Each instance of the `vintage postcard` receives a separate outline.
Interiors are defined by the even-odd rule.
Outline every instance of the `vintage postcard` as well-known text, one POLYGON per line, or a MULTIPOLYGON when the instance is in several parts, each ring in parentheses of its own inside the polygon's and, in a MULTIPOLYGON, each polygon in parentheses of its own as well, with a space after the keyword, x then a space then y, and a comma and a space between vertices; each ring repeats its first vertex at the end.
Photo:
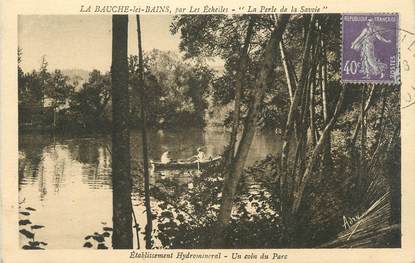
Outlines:
POLYGON ((412 119, 415 108, 415 2, 409 0, 396 4, 384 0, 367 2, 301 1, 131 1, 37 1, 19 0, 12 3, 1 2, 1 104, 1 181, 0 260, 5 263, 26 262, 378 262, 415 262, 414 142, 415 128, 412 119))

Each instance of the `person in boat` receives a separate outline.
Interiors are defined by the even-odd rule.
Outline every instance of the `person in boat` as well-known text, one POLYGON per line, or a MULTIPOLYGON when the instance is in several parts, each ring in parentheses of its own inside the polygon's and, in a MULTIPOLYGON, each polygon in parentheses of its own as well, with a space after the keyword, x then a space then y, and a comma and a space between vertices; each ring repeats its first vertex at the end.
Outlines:
POLYGON ((170 157, 169 156, 169 151, 164 152, 161 156, 161 163, 166 164, 171 162, 172 161, 170 157))
POLYGON ((197 151, 196 155, 192 156, 191 157, 186 160, 188 161, 195 162, 199 162, 207 160, 206 159, 206 155, 202 150, 200 147, 196 149, 198 150, 197 151))
POLYGON ((150 175, 154 174, 155 169, 155 165, 153 160, 151 158, 149 161, 150 166, 149 164, 149 171, 150 175))
POLYGON ((201 161, 206 160, 206 155, 202 150, 201 148, 197 148, 197 153, 196 158, 197 156, 197 161, 201 161))

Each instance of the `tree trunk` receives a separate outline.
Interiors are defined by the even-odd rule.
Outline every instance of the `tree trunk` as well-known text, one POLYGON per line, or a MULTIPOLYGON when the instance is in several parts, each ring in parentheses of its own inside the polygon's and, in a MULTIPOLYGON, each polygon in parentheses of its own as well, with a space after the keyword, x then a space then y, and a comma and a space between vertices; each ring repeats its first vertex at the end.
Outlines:
MULTIPOLYGON (((324 61, 323 64, 321 66, 321 85, 322 95, 323 117, 324 123, 327 123, 328 119, 328 114, 327 95, 327 66, 326 61, 324 61)), ((323 54, 324 60, 326 59, 326 56, 325 51, 323 46, 323 54)))
MULTIPOLYGON (((280 204, 281 216, 283 221, 282 226, 282 235, 281 239, 283 243, 291 244, 292 236, 292 230, 289 226, 293 224, 290 212, 290 200, 291 192, 295 187, 295 182, 293 178, 289 179, 293 181, 293 185, 289 189, 288 184, 289 171, 288 166, 288 157, 290 145, 290 141, 295 127, 298 132, 300 132, 300 128, 296 119, 301 120, 299 115, 298 108, 303 96, 303 91, 306 87, 309 70, 310 57, 311 43, 312 45, 311 35, 314 30, 304 30, 308 32, 305 36, 304 50, 302 56, 302 63, 299 81, 293 95, 293 100, 290 106, 285 129, 282 138, 282 145, 280 159, 280 182, 279 186, 280 198, 280 204)), ((311 15, 311 19, 309 21, 308 25, 310 28, 314 21, 314 15, 311 15)), ((302 139, 295 134, 295 135, 298 141, 302 139)))
MULTIPOLYGON (((372 105, 373 103, 373 95, 375 90, 375 86, 373 84, 370 90, 369 95, 366 101, 366 103, 364 107, 364 114, 366 114, 366 113, 372 105)), ((352 137, 352 141, 351 145, 354 146, 356 142, 361 126, 362 122, 362 116, 360 115, 358 120, 352 137)))
POLYGON ((309 160, 305 171, 301 179, 301 181, 297 191, 294 193, 294 197, 292 209, 292 214, 295 215, 299 209, 305 188, 316 164, 319 156, 323 148, 324 142, 326 138, 331 131, 339 115, 340 111, 343 101, 346 88, 343 84, 343 86, 339 96, 336 106, 335 111, 332 117, 326 126, 317 144, 314 148, 311 156, 309 160))
POLYGON ((113 226, 112 245, 114 249, 130 249, 134 246, 132 241, 131 190, 130 157, 130 136, 128 119, 129 113, 128 82, 127 48, 128 36, 128 16, 124 15, 114 15, 112 19, 113 32, 112 41, 112 64, 111 68, 112 86, 112 112, 113 116, 112 137, 112 174, 113 196, 113 226))
POLYGON ((231 134, 227 160, 227 168, 229 169, 232 163, 234 158, 238 127, 239 127, 240 117, 240 113, 241 95, 245 85, 245 72, 247 67, 248 59, 248 50, 250 42, 252 38, 254 21, 252 17, 249 22, 245 39, 244 44, 241 50, 240 57, 240 69, 239 69, 237 81, 235 89, 235 97, 233 117, 233 121, 231 134))
POLYGON ((320 44, 321 32, 320 27, 317 26, 318 30, 319 30, 318 33, 317 37, 315 41, 314 48, 313 60, 315 61, 313 64, 311 72, 310 91, 309 90, 310 96, 309 111, 310 117, 309 124, 311 135, 311 141, 313 146, 315 146, 319 136, 317 125, 315 124, 316 120, 315 115, 315 93, 317 88, 318 80, 319 61, 321 60, 321 53, 320 44))
MULTIPOLYGON (((299 184, 300 175, 301 176, 305 169, 305 157, 308 141, 309 118, 308 115, 310 100, 309 92, 311 88, 311 84, 313 81, 313 76, 314 66, 312 65, 307 76, 307 82, 305 83, 301 98, 300 106, 298 110, 299 112, 299 121, 297 121, 298 125, 297 134, 297 142, 295 153, 294 166, 293 164, 292 169, 291 176, 293 181, 292 190, 287 184, 286 190, 284 190, 288 192, 288 196, 287 203, 290 203, 292 191, 296 192, 295 191, 299 184)), ((312 62, 315 56, 311 56, 311 60, 312 62)), ((292 180, 289 177, 288 180, 292 180)))
POLYGON ((384 93, 385 89, 383 89, 381 95, 383 98, 382 102, 382 106, 379 119, 376 121, 374 129, 374 137, 375 141, 372 146, 372 154, 370 158, 368 160, 368 164, 367 173, 369 174, 376 163, 381 147, 383 143, 382 143, 386 127, 384 124, 386 104, 388 96, 384 93))
MULTIPOLYGON (((281 175, 282 183, 281 187, 285 188, 286 174, 284 175, 287 170, 287 161, 289 150, 289 142, 292 132, 292 128, 297 117, 298 113, 297 108, 300 102, 304 87, 307 82, 307 77, 308 73, 311 42, 310 37, 310 33, 313 30, 308 30, 305 42, 305 46, 304 51, 302 57, 302 65, 300 79, 294 94, 293 102, 291 103, 287 119, 286 127, 283 136, 283 142, 281 152, 281 169, 283 174, 281 175)), ((314 20, 314 14, 312 17, 310 24, 312 24, 314 20)))
POLYGON ((358 162, 359 162, 359 166, 358 167, 360 168, 358 172, 359 176, 358 181, 357 187, 358 185, 358 195, 361 196, 364 194, 365 183, 366 179, 366 112, 365 108, 366 100, 366 86, 362 88, 361 103, 361 113, 360 115, 361 123, 360 127, 361 131, 360 158, 358 162))
MULTIPOLYGON (((297 78, 294 67, 293 66, 288 56, 284 47, 283 41, 282 39, 279 45, 280 53, 286 78, 290 102, 290 106, 293 102, 294 98, 294 93, 296 89, 297 83, 297 78)), ((298 126, 294 125, 294 134, 298 135, 297 134, 297 127, 298 126)))
POLYGON ((222 203, 220 208, 216 230, 212 242, 212 247, 217 248, 222 248, 225 244, 225 231, 230 219, 233 205, 233 199, 235 195, 237 186, 244 167, 247 156, 254 136, 258 120, 260 108, 265 90, 268 78, 274 67, 275 58, 277 48, 289 19, 290 15, 279 15, 278 22, 265 49, 264 56, 264 60, 257 80, 255 86, 256 91, 252 103, 245 121, 244 131, 233 164, 229 173, 229 177, 225 178, 222 193, 222 203))
MULTIPOLYGON (((393 160, 389 160, 389 165, 386 166, 387 181, 389 185, 391 194, 391 224, 401 224, 401 162, 401 144, 400 140, 401 138, 400 134, 401 128, 399 123, 395 128, 391 139, 391 143, 387 149, 387 156, 393 156, 393 160)), ((397 243, 401 243, 401 239, 399 235, 397 238, 397 243)))
POLYGON ((141 110, 142 130, 143 164, 144 184, 145 198, 145 202, 147 222, 145 229, 146 249, 152 249, 152 214, 150 200, 150 183, 148 166, 148 157, 147 134, 146 111, 145 87, 144 78, 143 56, 141 36, 141 30, 140 19, 139 15, 136 16, 137 24, 138 42, 139 64, 139 80, 140 98, 141 110))
POLYGON ((315 146, 317 139, 318 141, 317 134, 317 130, 314 124, 315 122, 315 103, 314 98, 315 94, 315 90, 316 84, 315 86, 314 80, 312 84, 311 82, 310 91, 310 102, 309 106, 310 120, 310 129, 311 135, 312 145, 315 146))
MULTIPOLYGON (((321 87, 322 106, 323 116, 323 122, 326 126, 328 122, 328 116, 327 93, 327 67, 326 56, 325 43, 321 40, 321 47, 322 51, 323 61, 320 65, 320 71, 321 81, 320 79, 321 87)), ((330 175, 332 170, 333 162, 331 155, 331 132, 327 137, 324 147, 323 160, 323 165, 322 174, 319 181, 324 181, 330 175)))
POLYGON ((375 124, 374 130, 374 135, 375 143, 373 143, 373 147, 374 151, 372 152, 375 152, 379 145, 381 140, 384 128, 384 118, 386 106, 386 104, 388 96, 386 95, 385 88, 383 88, 381 94, 382 101, 382 105, 379 119, 378 120, 375 124))
POLYGON ((286 78, 288 91, 289 95, 290 103, 293 103, 293 92, 295 89, 295 79, 294 79, 290 69, 289 67, 288 60, 285 49, 283 43, 283 41, 281 41, 279 45, 281 58, 283 65, 284 70, 286 78))

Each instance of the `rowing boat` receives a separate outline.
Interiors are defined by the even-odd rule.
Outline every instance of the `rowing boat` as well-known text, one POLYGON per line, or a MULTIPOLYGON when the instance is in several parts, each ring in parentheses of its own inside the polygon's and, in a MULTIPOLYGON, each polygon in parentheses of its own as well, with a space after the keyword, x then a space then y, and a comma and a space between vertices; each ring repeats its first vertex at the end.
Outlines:
POLYGON ((175 161, 167 163, 163 163, 155 161, 153 163, 155 171, 156 170, 173 170, 192 169, 196 169, 205 168, 217 162, 221 159, 221 156, 217 156, 215 157, 200 161, 190 161, 192 162, 186 161, 175 161))

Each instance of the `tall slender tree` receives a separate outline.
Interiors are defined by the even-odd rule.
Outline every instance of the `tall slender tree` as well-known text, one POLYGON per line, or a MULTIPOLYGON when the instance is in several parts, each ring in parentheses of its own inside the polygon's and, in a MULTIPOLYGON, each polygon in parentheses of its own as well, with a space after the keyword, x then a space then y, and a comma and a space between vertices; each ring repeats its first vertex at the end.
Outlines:
MULTIPOLYGON (((289 244, 291 243, 292 235, 292 231, 289 226, 292 219, 290 211, 290 205, 295 186, 295 176, 289 176, 288 160, 292 138, 293 134, 298 142, 295 157, 297 161, 301 144, 304 142, 300 135, 304 131, 300 128, 301 112, 301 108, 306 109, 302 106, 303 98, 303 93, 307 86, 308 75, 311 62, 310 60, 312 44, 313 30, 304 30, 304 43, 303 52, 301 58, 301 64, 300 76, 293 95, 292 101, 289 108, 285 129, 282 135, 282 144, 280 156, 280 182, 279 186, 280 198, 280 206, 283 223, 282 226, 282 242, 289 244)), ((310 18, 304 27, 311 27, 315 20, 314 14, 310 18)), ((297 165, 296 161, 293 167, 297 165)), ((295 168, 293 168, 293 173, 295 172, 295 168)))
POLYGON ((233 117, 232 129, 230 138, 229 151, 227 159, 227 167, 233 162, 235 152, 237 137, 238 130, 240 122, 241 100, 242 92, 244 88, 245 84, 245 76, 248 60, 249 59, 248 50, 254 31, 254 16, 249 21, 249 22, 245 39, 242 47, 240 53, 240 68, 239 68, 237 80, 235 88, 235 97, 233 117))
POLYGON ((111 68, 112 86, 112 113, 113 117, 112 138, 112 173, 113 195, 113 228, 112 245, 114 249, 130 249, 133 247, 132 234, 132 219, 131 190, 132 186, 130 168, 130 135, 128 118, 129 114, 128 79, 127 45, 128 41, 128 15, 114 15, 112 18, 112 64, 111 68))
POLYGON ((142 46, 141 31, 140 16, 138 14, 136 17, 137 24, 138 46, 138 56, 139 60, 138 75, 138 85, 140 96, 141 115, 142 127, 143 161, 143 165, 145 200, 146 213, 147 217, 147 223, 145 229, 146 248, 149 249, 152 247, 152 214, 150 200, 150 194, 148 160, 147 130, 146 104, 145 91, 144 75, 143 56, 142 46))
POLYGON ((249 111, 245 121, 244 129, 238 149, 230 170, 229 175, 225 178, 222 193, 223 196, 218 217, 218 221, 213 241, 212 242, 212 247, 223 247, 225 244, 225 239, 224 232, 229 222, 231 215, 233 205, 233 201, 240 178, 243 170, 259 119, 259 113, 268 79, 275 65, 275 59, 278 45, 282 38, 283 33, 290 17, 289 15, 281 15, 278 20, 277 24, 274 29, 268 42, 264 52, 264 59, 255 86, 255 94, 249 109, 249 111))

